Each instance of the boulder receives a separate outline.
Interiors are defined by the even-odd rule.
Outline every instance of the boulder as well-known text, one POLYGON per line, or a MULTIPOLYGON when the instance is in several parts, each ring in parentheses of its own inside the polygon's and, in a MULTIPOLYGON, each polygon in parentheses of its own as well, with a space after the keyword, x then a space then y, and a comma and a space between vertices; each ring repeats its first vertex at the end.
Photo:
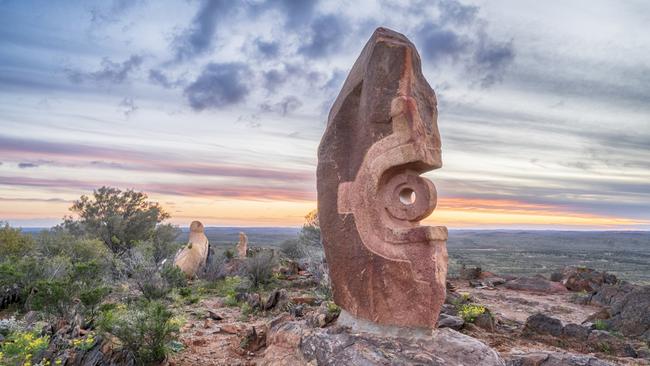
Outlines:
POLYGON ((459 330, 463 327, 464 323, 463 319, 459 317, 442 313, 441 312, 438 322, 438 328, 450 328, 455 330, 459 330))
POLYGON ((631 292, 636 290, 640 287, 626 282, 622 282, 612 285, 604 285, 600 287, 597 291, 595 291, 591 297, 591 302, 605 306, 613 306, 619 303, 631 292))
POLYGON ((490 312, 489 311, 485 311, 485 312, 477 316, 475 320, 474 321, 474 325, 485 330, 489 332, 494 332, 496 328, 496 322, 494 318, 490 312))
POLYGON ((597 271, 593 269, 581 267, 566 267, 562 273, 562 279, 561 281, 568 290, 573 291, 583 291, 592 292, 598 289, 604 284, 614 284, 618 281, 615 275, 597 271))
POLYGON ((524 334, 530 335, 535 334, 544 334, 551 335, 557 337, 562 335, 563 328, 563 324, 559 319, 553 318, 541 313, 537 313, 529 317, 526 321, 524 327, 524 334))
POLYGON ((202 269, 206 262, 209 250, 209 243, 207 238, 204 233, 204 227, 200 221, 193 221, 190 226, 190 232, 188 242, 176 255, 173 263, 180 268, 184 272, 186 276, 192 278, 202 269))
POLYGON ((564 326, 562 330, 562 337, 582 342, 587 340, 591 331, 591 329, 585 326, 580 325, 571 323, 564 326))
POLYGON ((520 277, 506 282, 504 286, 509 289, 521 291, 526 291, 546 294, 551 293, 563 293, 569 291, 562 284, 550 281, 540 276, 536 276, 532 277, 520 277))
POLYGON ((277 289, 270 293, 267 299, 263 305, 263 310, 269 310, 277 308, 284 311, 290 301, 288 293, 285 289, 277 289))
POLYGON ((611 308, 611 317, 607 323, 614 329, 619 331, 624 335, 630 337, 638 337, 650 342, 650 286, 642 286, 631 291, 620 300, 614 303, 611 308))
POLYGON ((481 267, 467 267, 464 263, 461 267, 459 275, 460 279, 465 280, 476 280, 481 278, 482 271, 481 267))

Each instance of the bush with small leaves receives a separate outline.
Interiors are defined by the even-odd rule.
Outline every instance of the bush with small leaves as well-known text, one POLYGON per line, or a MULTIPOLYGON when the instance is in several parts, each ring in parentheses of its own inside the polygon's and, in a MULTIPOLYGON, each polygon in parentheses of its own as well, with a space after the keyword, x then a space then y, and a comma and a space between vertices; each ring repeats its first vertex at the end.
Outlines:
POLYGON ((227 273, 226 268, 226 264, 228 260, 225 255, 217 255, 214 253, 210 253, 207 260, 204 270, 201 274, 201 278, 210 281, 216 281, 225 277, 227 273))
POLYGON ((300 259, 304 257, 305 253, 302 246, 300 241, 297 239, 289 239, 281 243, 281 250, 284 255, 289 258, 295 260, 300 259))
POLYGON ((264 252, 260 252, 252 257, 246 259, 246 273, 251 282, 251 286, 254 288, 258 288, 262 285, 267 284, 272 280, 273 270, 276 263, 273 253, 264 252))
POLYGON ((100 329, 113 335, 118 338, 123 349, 130 353, 138 363, 143 365, 155 363, 164 360, 169 350, 170 344, 174 339, 179 327, 178 322, 174 320, 174 314, 161 302, 153 301, 151 302, 136 302, 127 307, 121 307, 104 312, 100 319, 100 329))
POLYGON ((594 329, 599 330, 608 330, 608 325, 605 321, 601 319, 597 319, 594 323, 594 329))
POLYGON ((486 312, 488 310, 484 306, 475 304, 462 304, 458 310, 458 314, 465 322, 472 323, 475 321, 478 316, 486 312))
POLYGON ((40 332, 34 330, 32 331, 20 331, 12 333, 0 344, 0 365, 25 365, 38 364, 42 359, 42 352, 49 346, 49 336, 40 335, 40 332))
POLYGON ((186 287, 188 283, 186 276, 180 268, 172 264, 167 263, 162 266, 160 273, 164 280, 168 283, 171 288, 179 288, 186 287))

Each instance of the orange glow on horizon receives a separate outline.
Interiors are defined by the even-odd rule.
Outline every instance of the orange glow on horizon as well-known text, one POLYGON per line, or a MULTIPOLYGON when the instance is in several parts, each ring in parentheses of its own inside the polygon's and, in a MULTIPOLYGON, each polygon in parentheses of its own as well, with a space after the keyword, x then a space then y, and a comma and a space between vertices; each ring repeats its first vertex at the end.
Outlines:
MULTIPOLYGON (((636 229, 649 226, 650 222, 622 217, 604 216, 570 211, 549 205, 527 203, 513 200, 460 198, 440 199, 437 209, 432 215, 422 222, 426 225, 444 225, 450 228, 514 228, 521 227, 595 229, 636 229)), ((314 209, 317 204, 313 201, 250 200, 198 197, 184 197, 160 195, 150 195, 152 200, 160 202, 172 216, 171 222, 184 227, 194 220, 200 220, 207 226, 299 226, 303 224, 305 214, 314 209)), ((72 201, 22 201, 17 199, 16 201, 6 200, 0 208, 0 219, 10 217, 22 220, 37 219, 48 217, 55 220, 70 214, 68 210, 72 201)))

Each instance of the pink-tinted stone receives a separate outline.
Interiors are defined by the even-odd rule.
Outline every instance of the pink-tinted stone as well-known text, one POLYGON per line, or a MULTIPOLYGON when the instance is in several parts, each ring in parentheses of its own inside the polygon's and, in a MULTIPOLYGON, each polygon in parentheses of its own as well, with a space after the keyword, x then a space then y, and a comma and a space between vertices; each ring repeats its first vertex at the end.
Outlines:
POLYGON ((239 241, 236 247, 239 259, 240 258, 246 258, 247 254, 248 239, 245 233, 241 232, 239 234, 239 241))
POLYGON ((204 231, 204 227, 200 221, 193 221, 190 226, 190 231, 187 245, 180 250, 176 255, 174 262, 189 278, 194 277, 198 272, 206 263, 209 247, 209 243, 204 231))
POLYGON ((434 329, 445 297, 445 280, 447 271, 446 226, 421 226, 419 222, 434 211, 437 197, 434 184, 419 174, 442 167, 441 144, 437 124, 437 102, 435 94, 422 74, 420 58, 414 45, 402 34, 383 28, 377 28, 352 68, 330 112, 327 128, 319 146, 318 161, 318 208, 324 247, 332 281, 335 302, 353 316, 381 324, 434 329))

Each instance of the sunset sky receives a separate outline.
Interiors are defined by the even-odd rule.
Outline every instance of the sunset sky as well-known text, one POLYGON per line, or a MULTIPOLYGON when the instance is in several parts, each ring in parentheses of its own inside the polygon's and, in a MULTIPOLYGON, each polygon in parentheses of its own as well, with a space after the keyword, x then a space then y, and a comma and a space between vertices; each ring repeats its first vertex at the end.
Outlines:
POLYGON ((435 183, 439 194, 438 209, 424 222, 453 228, 614 229, 650 229, 650 4, 645 1, 585 1, 557 2, 523 1, 301 1, 297 0, 199 1, 0 1, 0 220, 24 227, 57 225, 74 199, 103 185, 142 190, 169 210, 174 223, 185 226, 195 218, 210 226, 299 226, 307 212, 315 208, 316 151, 330 107, 356 57, 375 28, 383 25, 405 34, 416 44, 421 54, 425 76, 437 93, 444 168, 425 175, 435 183))

